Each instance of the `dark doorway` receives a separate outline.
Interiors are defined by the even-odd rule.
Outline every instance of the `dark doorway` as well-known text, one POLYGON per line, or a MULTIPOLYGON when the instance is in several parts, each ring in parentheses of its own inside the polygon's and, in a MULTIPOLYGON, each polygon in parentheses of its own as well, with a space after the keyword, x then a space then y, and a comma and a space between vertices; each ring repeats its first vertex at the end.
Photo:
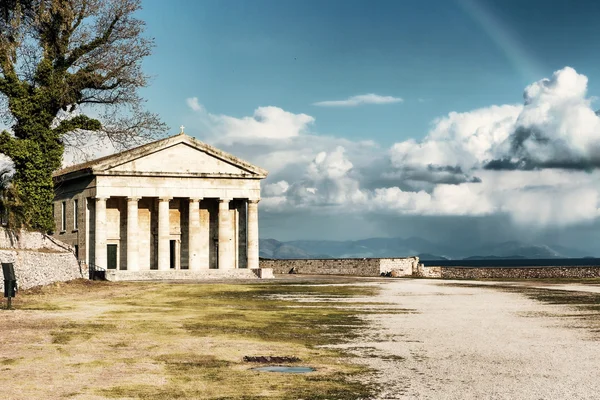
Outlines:
POLYGON ((170 240, 170 267, 171 269, 175 269, 176 267, 176 257, 177 241, 175 240, 170 240))
POLYGON ((108 244, 107 247, 107 268, 110 269, 117 269, 117 245, 115 244, 108 244))

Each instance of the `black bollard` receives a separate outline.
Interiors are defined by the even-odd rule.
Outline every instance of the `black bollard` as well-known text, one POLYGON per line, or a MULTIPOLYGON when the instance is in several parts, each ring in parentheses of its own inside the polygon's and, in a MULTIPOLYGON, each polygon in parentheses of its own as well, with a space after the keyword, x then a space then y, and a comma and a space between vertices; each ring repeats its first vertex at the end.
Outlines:
POLYGON ((17 284, 13 263, 2 263, 2 267, 4 278, 4 297, 7 298, 7 310, 10 310, 12 307, 12 298, 16 296, 17 284))

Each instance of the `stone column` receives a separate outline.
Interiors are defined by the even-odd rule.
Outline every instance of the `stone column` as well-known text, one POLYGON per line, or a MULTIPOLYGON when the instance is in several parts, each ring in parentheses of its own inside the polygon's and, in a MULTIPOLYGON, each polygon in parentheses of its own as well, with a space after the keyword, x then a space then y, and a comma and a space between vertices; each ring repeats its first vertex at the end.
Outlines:
POLYGON ((95 199, 95 254, 94 264, 98 267, 106 269, 107 267, 107 250, 106 241, 107 236, 106 207, 107 197, 97 196, 95 199))
POLYGON ((139 197, 128 197, 127 202, 127 260, 126 262, 127 270, 132 271, 139 271, 139 249, 138 242, 139 244, 138 225, 138 205, 139 197))
POLYGON ((169 224, 170 220, 169 213, 169 201, 173 198, 169 197, 162 197, 159 199, 158 214, 158 270, 170 270, 170 228, 169 224))
POLYGON ((232 222, 231 213, 229 209, 229 204, 231 199, 219 199, 218 224, 218 269, 227 270, 235 268, 234 261, 233 241, 232 222))
POLYGON ((201 249, 200 223, 199 204, 201 198, 190 198, 189 201, 188 235, 188 253, 189 257, 188 266, 189 270, 198 270, 202 268, 208 268, 208 265, 201 265, 201 260, 202 258, 200 253, 201 249))
MULTIPOLYGON (((211 235, 211 219, 209 209, 202 209, 202 201, 200 204, 199 219, 200 217, 199 232, 200 241, 199 254, 199 264, 202 269, 209 269, 211 260, 210 256, 211 250, 211 246, 214 246, 213 238, 211 235)), ((215 258, 218 255, 214 255, 215 258)))
POLYGON ((258 199, 248 199, 247 218, 247 268, 251 269, 255 269, 259 268, 259 241, 258 218, 258 199))

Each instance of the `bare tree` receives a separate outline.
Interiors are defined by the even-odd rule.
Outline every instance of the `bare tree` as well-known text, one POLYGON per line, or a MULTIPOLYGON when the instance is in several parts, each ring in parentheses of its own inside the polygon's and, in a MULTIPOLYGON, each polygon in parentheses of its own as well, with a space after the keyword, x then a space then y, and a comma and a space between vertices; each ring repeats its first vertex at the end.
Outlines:
POLYGON ((6 107, 2 116, 5 123, 11 126, 11 132, 5 131, 0 134, 0 152, 9 156, 15 164, 13 183, 15 193, 21 200, 24 225, 47 232, 53 229, 51 210, 53 191, 51 173, 60 167, 65 145, 77 147, 84 133, 91 131, 105 139, 109 139, 116 148, 125 148, 151 139, 166 128, 157 115, 145 110, 138 90, 148 84, 148 77, 142 72, 141 61, 152 52, 153 40, 143 36, 144 22, 135 17, 135 13, 140 7, 140 0, 0 0, 0 94, 6 107))

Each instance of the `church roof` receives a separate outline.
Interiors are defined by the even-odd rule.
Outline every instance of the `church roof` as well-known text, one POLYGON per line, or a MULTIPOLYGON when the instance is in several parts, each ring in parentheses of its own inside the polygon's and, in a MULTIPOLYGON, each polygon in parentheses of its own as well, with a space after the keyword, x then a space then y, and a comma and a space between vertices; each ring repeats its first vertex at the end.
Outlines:
POLYGON ((85 175, 135 175, 194 176, 246 178, 262 179, 266 177, 269 172, 185 134, 180 134, 162 139, 128 150, 64 168, 54 172, 53 177, 60 180, 69 179, 85 175), (180 150, 185 150, 188 156, 194 157, 196 150, 198 158, 213 160, 222 171, 194 170, 194 162, 188 163, 183 171, 173 170, 177 165, 159 165, 161 160, 154 161, 152 170, 136 168, 136 163, 143 159, 149 159, 157 153, 163 152, 176 147, 180 150))

